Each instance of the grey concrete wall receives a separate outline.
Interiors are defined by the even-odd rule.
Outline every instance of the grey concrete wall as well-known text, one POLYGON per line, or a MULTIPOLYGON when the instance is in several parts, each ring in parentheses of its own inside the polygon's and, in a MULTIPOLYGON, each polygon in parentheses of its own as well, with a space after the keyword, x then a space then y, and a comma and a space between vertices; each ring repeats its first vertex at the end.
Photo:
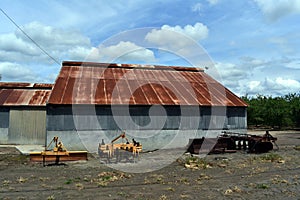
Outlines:
MULTIPOLYGON (((197 130, 193 131, 185 130, 168 130, 154 131, 146 130, 140 131, 126 130, 126 137, 131 141, 133 137, 137 142, 140 142, 143 146, 143 151, 150 151, 158 149, 167 148, 179 148, 186 147, 190 139, 206 137, 207 138, 216 138, 223 131, 219 130, 197 130)), ((106 144, 110 143, 116 137, 121 134, 121 131, 104 131, 98 130, 100 131, 48 131, 47 136, 47 143, 50 143, 54 136, 58 136, 60 141, 62 141, 65 147, 69 150, 87 150, 90 152, 97 152, 98 145, 102 142, 102 138, 106 144)), ((246 133, 246 129, 241 129, 239 130, 235 130, 235 132, 246 133)), ((122 142, 122 139, 119 139, 116 143, 122 142)), ((123 142, 126 142, 125 139, 123 142)))
POLYGON ((8 128, 0 128, 0 144, 8 144, 8 128))
POLYGON ((193 127, 192 129, 206 130, 215 129, 242 129, 247 128, 247 124, 246 107, 218 107, 220 108, 203 107, 199 108, 189 107, 167 106, 163 108, 166 110, 166 114, 155 113, 151 113, 152 119, 149 115, 149 106, 143 106, 129 107, 130 118, 126 113, 126 107, 119 106, 117 114, 113 113, 109 106, 97 107, 89 106, 84 107, 84 106, 73 109, 71 106, 48 106, 47 111, 47 130, 51 131, 94 130, 116 130, 120 129, 120 123, 123 129, 133 130, 137 129, 133 124, 139 125, 139 129, 146 130, 175 130, 182 129, 189 130, 193 127), (162 122, 166 122, 163 125, 162 122))
POLYGON ((70 106, 47 106, 47 144, 52 140, 54 136, 58 136, 68 149, 73 150, 95 150, 103 138, 107 144, 121 133, 119 125, 115 121, 116 117, 122 123, 122 130, 125 130, 130 139, 135 138, 135 140, 141 142, 145 151, 164 148, 170 148, 183 147, 187 145, 190 139, 205 137, 215 137, 225 129, 231 130, 235 132, 246 133, 246 108, 242 107, 238 108, 233 107, 231 108, 221 107, 217 108, 203 107, 196 109, 192 107, 186 107, 182 108, 178 107, 167 106, 165 116, 159 112, 152 111, 150 121, 149 114, 149 107, 138 106, 129 108, 130 117, 126 116, 126 112, 122 112, 127 108, 122 107, 118 107, 119 111, 117 116, 113 114, 110 107, 106 106, 91 107, 79 106, 75 110, 70 106), (133 126, 130 121, 140 125, 138 128, 133 126), (184 126, 179 125, 184 121, 184 126), (161 126, 162 121, 166 123, 161 126), (179 109, 187 109, 183 111, 179 109), (148 125, 151 121, 151 126, 148 125))
POLYGON ((8 135, 9 139, 9 143, 18 144, 44 144, 46 132, 46 112, 45 108, 40 108, 28 107, 24 108, 18 107, 16 108, 11 108, 9 116, 10 119, 8 135))
POLYGON ((9 119, 9 108, 7 107, 0 107, 0 144, 7 144, 8 142, 8 135, 9 119))

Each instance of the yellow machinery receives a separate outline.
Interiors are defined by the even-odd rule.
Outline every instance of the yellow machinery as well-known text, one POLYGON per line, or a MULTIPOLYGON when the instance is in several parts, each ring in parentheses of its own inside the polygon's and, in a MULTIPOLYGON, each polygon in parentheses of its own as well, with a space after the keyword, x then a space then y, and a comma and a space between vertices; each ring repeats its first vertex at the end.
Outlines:
POLYGON ((58 138, 56 135, 52 140, 47 147, 46 147, 44 152, 50 151, 49 148, 52 144, 53 142, 54 144, 54 146, 52 151, 55 152, 67 152, 66 148, 64 147, 62 142, 58 140, 58 138))
POLYGON ((126 137, 126 136, 125 132, 122 132, 119 136, 113 139, 110 144, 105 144, 103 138, 101 143, 99 143, 98 152, 100 158, 107 158, 107 162, 111 162, 114 157, 116 160, 116 162, 120 162, 122 159, 126 159, 128 161, 130 161, 130 157, 133 158, 133 162, 135 158, 139 156, 139 154, 142 150, 142 145, 138 142, 136 142, 133 138, 131 144, 126 137), (120 143, 115 144, 114 142, 115 142, 120 139, 124 140, 122 141, 124 142, 120 143), (125 143, 124 141, 125 139, 126 141, 125 143))
POLYGON ((53 164, 58 165, 61 160, 66 161, 87 160, 87 151, 69 151, 66 149, 61 141, 59 141, 57 136, 55 136, 52 140, 46 148, 45 146, 45 150, 41 152, 30 152, 30 160, 34 162, 38 162, 42 161, 44 167, 46 162, 52 161, 56 162, 53 164), (52 150, 49 148, 53 146, 52 150))

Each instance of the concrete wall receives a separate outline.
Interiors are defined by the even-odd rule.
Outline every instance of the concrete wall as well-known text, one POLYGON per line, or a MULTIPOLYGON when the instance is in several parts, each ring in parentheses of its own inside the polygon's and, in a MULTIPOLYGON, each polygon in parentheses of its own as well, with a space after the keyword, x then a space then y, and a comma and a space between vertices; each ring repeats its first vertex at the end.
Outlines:
MULTIPOLYGON (((143 146, 143 151, 151 151, 156 149, 169 148, 178 148, 187 147, 190 139, 206 137, 207 138, 214 138, 222 132, 219 130, 162 130, 157 132, 148 130, 142 130, 138 131, 134 130, 126 130, 126 136, 130 141, 134 138, 138 142, 140 142, 143 146)), ((54 136, 58 136, 60 141, 62 141, 65 147, 69 150, 87 150, 90 152, 97 152, 98 145, 103 139, 106 144, 121 134, 121 131, 106 130, 106 131, 101 130, 87 131, 77 131, 47 131, 47 139, 48 143, 52 140, 54 136)), ((248 132, 244 129, 234 130, 240 133, 245 133, 248 132)), ((123 140, 120 138, 119 142, 123 140)))
POLYGON ((44 144, 46 135, 46 107, 0 107, 0 144, 44 144))
POLYGON ((8 142, 8 136, 9 120, 9 108, 5 107, 0 107, 0 144, 7 144, 8 142))
POLYGON ((133 106, 128 108, 120 106, 117 109, 118 113, 113 115, 112 109, 108 106, 99 106, 95 107, 83 106, 74 107, 68 106, 54 106, 48 105, 47 110, 47 144, 51 141, 54 136, 59 136, 67 148, 71 150, 82 150, 87 148, 90 151, 97 148, 99 142, 103 139, 107 143, 121 133, 120 129, 125 130, 129 138, 134 138, 143 144, 143 150, 150 150, 159 149, 163 147, 172 148, 186 146, 190 138, 209 137, 214 137, 219 134, 225 129, 229 129, 237 132, 246 133, 246 108, 242 107, 215 108, 205 107, 200 108, 168 106, 164 107, 166 113, 162 113, 160 110, 155 108, 149 111, 150 107, 140 106, 133 106), (130 118, 128 116, 125 110, 129 110, 130 118), (132 122, 141 126, 135 127, 132 122), (152 118, 148 117, 150 111, 152 118), (184 123, 184 127, 179 125, 184 123))

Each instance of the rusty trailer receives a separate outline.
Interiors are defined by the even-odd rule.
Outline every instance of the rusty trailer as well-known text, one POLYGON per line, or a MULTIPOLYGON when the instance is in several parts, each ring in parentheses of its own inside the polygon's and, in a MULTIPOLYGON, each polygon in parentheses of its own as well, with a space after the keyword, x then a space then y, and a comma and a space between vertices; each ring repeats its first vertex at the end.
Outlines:
POLYGON ((210 154, 223 153, 233 153, 239 150, 242 150, 248 153, 265 153, 273 150, 274 144, 278 150, 279 148, 277 144, 276 145, 277 138, 272 136, 268 131, 263 135, 242 134, 238 133, 224 131, 216 138, 203 138, 205 137, 199 138, 191 139, 188 145, 188 149, 187 151, 194 154, 198 154, 205 151, 201 150, 206 148, 207 151, 206 152, 210 154), (206 146, 210 147, 208 151, 206 146))

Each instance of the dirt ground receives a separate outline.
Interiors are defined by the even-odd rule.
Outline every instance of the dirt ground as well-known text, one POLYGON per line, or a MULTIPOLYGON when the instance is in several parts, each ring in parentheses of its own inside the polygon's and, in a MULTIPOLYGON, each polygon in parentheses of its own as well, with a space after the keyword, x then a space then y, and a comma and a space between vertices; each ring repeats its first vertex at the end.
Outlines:
MULTIPOLYGON (((269 132, 278 138, 279 150, 263 154, 249 154, 242 152, 227 154, 209 155, 202 159, 186 154, 171 164, 157 171, 146 173, 126 173, 114 170, 99 162, 96 157, 90 156, 87 162, 69 162, 64 165, 43 167, 41 163, 31 163, 28 156, 21 155, 15 148, 0 148, 0 199, 115 199, 157 199, 161 200, 174 199, 291 199, 300 200, 300 132, 292 131, 284 131, 282 132, 269 132)), ((260 134, 265 132, 254 132, 260 134)))

